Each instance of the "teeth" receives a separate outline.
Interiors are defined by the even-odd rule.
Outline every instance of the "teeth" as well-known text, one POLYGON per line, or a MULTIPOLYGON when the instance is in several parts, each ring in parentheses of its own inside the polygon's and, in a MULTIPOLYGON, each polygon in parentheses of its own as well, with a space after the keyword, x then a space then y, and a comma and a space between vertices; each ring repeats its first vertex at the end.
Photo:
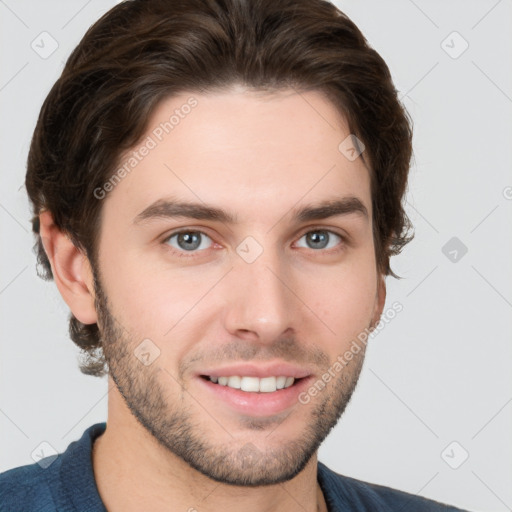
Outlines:
POLYGON ((280 376, 276 377, 275 376, 262 378, 243 376, 223 376, 219 377, 209 377, 210 380, 221 385, 248 392, 274 392, 277 390, 287 388, 294 384, 295 379, 291 377, 280 376))
POLYGON ((276 391, 276 378, 274 377, 268 377, 266 378, 262 378, 260 379, 259 388, 260 392, 272 392, 276 391))
POLYGON ((241 377, 237 376, 232 376, 228 378, 227 385, 232 388, 239 389, 241 388, 241 377))
POLYGON ((252 392, 256 392, 260 391, 260 379, 256 377, 242 377, 241 380, 241 388, 239 388, 243 391, 252 392))
POLYGON ((276 388, 279 389, 283 389, 286 383, 287 378, 283 376, 279 376, 281 377, 277 377, 276 382, 276 388))

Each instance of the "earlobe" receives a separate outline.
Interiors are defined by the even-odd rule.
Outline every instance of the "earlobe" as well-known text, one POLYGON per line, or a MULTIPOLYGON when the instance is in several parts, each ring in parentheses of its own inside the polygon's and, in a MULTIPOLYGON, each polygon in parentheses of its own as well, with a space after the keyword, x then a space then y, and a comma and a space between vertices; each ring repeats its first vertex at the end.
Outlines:
POLYGON ((50 262, 54 279, 59 291, 75 317, 84 324, 92 324, 97 322, 97 317, 94 305, 94 290, 93 279, 89 260, 73 243, 66 234, 55 225, 52 214, 48 211, 44 211, 39 214, 40 224, 40 234, 44 248, 50 262))

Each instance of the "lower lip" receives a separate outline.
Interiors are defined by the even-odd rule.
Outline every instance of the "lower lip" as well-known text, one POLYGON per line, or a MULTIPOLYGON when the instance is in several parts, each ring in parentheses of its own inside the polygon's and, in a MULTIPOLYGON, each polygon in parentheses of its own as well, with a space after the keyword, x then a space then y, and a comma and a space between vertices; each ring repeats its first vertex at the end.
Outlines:
POLYGON ((290 387, 272 392, 248 392, 217 384, 201 377, 197 377, 203 387, 216 397, 222 400, 232 408, 243 414, 254 416, 267 416, 276 414, 282 412, 298 403, 298 397, 300 393, 307 389, 312 377, 303 378, 296 382, 290 387))

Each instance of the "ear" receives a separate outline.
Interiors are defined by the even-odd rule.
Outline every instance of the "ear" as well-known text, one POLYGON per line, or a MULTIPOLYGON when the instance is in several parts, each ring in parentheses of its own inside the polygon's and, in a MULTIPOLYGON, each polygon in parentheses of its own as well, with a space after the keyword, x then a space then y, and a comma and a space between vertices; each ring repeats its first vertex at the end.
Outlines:
POLYGON ((84 324, 92 324, 97 322, 97 317, 94 305, 94 282, 89 260, 54 223, 52 214, 48 211, 44 211, 39 214, 40 226, 40 234, 45 251, 49 259, 54 279, 59 291, 75 317, 84 324))
POLYGON ((377 290, 374 309, 371 325, 373 329, 378 323, 382 314, 385 305, 386 297, 386 288, 385 275, 379 274, 377 278, 377 290))

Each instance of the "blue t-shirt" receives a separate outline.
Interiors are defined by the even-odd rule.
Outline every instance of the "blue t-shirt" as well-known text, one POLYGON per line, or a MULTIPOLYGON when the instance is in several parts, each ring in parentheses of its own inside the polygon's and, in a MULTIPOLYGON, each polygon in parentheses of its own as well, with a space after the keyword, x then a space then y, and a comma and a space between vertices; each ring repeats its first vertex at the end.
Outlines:
MULTIPOLYGON (((100 498, 94 477, 91 453, 94 439, 105 431, 106 422, 94 424, 87 429, 79 440, 71 443, 63 453, 52 457, 47 457, 36 463, 11 469, 0 474, 0 512, 107 512, 100 498)), ((460 509, 390 488, 368 483, 338 474, 332 471, 322 463, 318 462, 318 481, 321 487, 330 512, 361 512, 365 511, 392 512, 421 512, 425 511, 460 512, 460 509)))

